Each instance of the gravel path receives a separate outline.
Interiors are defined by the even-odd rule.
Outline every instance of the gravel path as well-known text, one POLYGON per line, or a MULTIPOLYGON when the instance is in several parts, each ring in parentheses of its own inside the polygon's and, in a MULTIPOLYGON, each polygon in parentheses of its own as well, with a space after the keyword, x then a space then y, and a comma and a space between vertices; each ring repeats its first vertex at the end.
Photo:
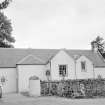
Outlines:
POLYGON ((105 100, 104 98, 96 99, 69 99, 57 97, 50 97, 52 96, 48 97, 28 97, 18 94, 7 94, 9 95, 4 95, 2 99, 0 101, 0 105, 103 105, 105 104, 105 100))

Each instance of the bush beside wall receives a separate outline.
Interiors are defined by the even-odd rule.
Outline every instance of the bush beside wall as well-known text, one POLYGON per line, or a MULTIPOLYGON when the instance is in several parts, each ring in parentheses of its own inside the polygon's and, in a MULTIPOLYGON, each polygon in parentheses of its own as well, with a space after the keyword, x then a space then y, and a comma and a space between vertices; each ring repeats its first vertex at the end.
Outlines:
POLYGON ((88 98, 92 97, 90 98, 95 97, 105 97, 105 79, 89 79, 85 80, 81 79, 82 80, 71 80, 55 81, 41 81, 41 95, 46 96, 50 95, 52 96, 56 95, 55 96, 67 97, 76 98, 88 98))

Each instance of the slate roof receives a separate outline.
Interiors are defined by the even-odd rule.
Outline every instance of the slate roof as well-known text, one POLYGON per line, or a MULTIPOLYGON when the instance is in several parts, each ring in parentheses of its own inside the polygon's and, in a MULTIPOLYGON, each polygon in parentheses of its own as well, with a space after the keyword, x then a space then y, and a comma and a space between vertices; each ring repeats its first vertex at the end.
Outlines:
POLYGON ((70 56, 74 57, 74 55, 77 55, 82 56, 82 55, 87 57, 88 59, 92 61, 95 67, 105 67, 105 62, 101 56, 101 55, 97 53, 92 51, 93 50, 68 50, 67 52, 70 56))
MULTIPOLYGON (((16 64, 45 64, 54 56, 61 50, 59 49, 27 49, 11 48, 0 48, 0 67, 16 67, 16 64)), ((79 55, 79 56, 83 55, 90 59, 94 64, 97 67, 105 67, 105 63, 102 58, 101 58, 99 54, 92 52, 94 51, 88 50, 65 50, 67 54, 71 56, 72 57, 74 57, 74 55, 79 55)))
POLYGON ((18 62, 20 61, 26 57, 26 56, 31 55, 32 55, 38 58, 43 60, 45 65, 46 62, 47 63, 49 59, 59 51, 60 50, 52 49, 53 50, 45 49, 22 49, 14 48, 16 49, 12 48, 0 48, 0 67, 16 67, 16 64, 20 63, 18 62))
POLYGON ((40 65, 38 64, 42 65, 47 63, 41 59, 36 57, 32 55, 27 55, 29 56, 24 57, 22 60, 17 63, 17 64, 24 65, 31 65, 29 64, 34 65, 40 65))

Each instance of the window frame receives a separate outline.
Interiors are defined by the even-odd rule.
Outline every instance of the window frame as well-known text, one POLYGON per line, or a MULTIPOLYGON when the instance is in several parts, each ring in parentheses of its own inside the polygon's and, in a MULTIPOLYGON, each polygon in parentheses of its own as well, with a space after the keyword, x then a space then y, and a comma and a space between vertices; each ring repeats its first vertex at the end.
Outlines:
POLYGON ((83 72, 87 72, 87 70, 86 61, 81 61, 81 71, 83 72))
MULTIPOLYGON (((66 72, 64 77, 67 77, 68 75, 68 65, 66 64, 59 64, 58 66, 59 72, 59 76, 62 77, 64 76, 61 74, 60 73, 60 66, 64 66, 66 67, 66 72)), ((62 67, 62 68, 63 68, 64 67, 62 67)), ((63 69, 62 70, 63 72, 63 69)))

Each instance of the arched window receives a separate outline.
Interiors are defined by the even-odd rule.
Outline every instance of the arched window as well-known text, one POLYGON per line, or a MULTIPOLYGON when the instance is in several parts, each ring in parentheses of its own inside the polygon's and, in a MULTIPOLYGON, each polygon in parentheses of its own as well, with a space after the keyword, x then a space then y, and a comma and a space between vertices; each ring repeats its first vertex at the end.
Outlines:
POLYGON ((98 79, 102 79, 102 75, 99 74, 97 77, 98 79))

